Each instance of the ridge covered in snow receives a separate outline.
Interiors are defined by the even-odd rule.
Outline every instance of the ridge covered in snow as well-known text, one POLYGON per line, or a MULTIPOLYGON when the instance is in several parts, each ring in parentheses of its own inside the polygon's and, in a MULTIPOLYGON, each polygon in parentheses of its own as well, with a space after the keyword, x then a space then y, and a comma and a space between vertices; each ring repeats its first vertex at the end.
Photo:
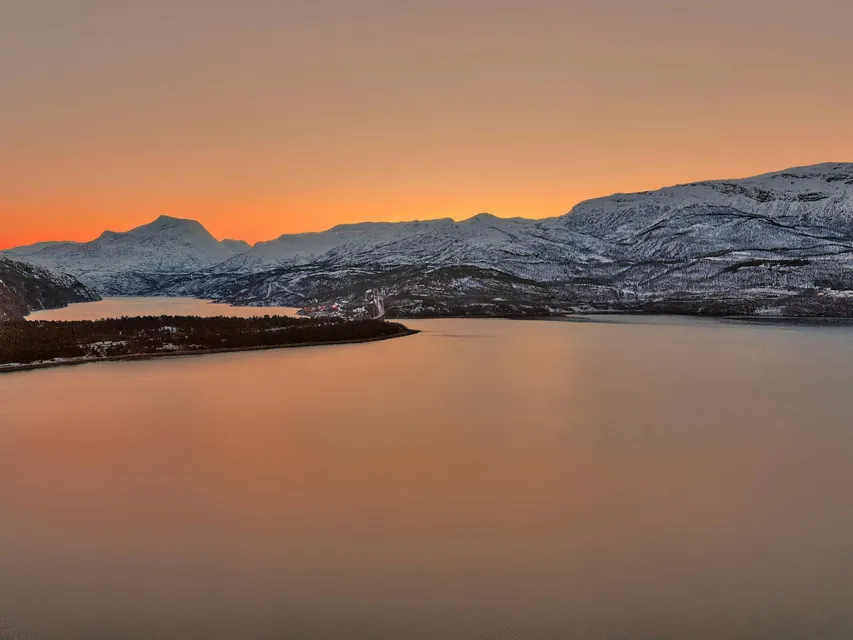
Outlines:
POLYGON ((225 239, 220 242, 227 247, 232 249, 236 252, 241 253, 249 250, 253 247, 251 244, 243 240, 231 239, 225 239))
POLYGON ((61 307, 73 302, 84 302, 96 300, 100 298, 72 277, 31 263, 0 256, 0 321, 20 319, 31 311, 61 307))
POLYGON ((239 250, 232 245, 219 242, 198 221, 162 216, 154 221, 126 232, 105 231, 97 239, 82 243, 73 242, 45 243, 9 250, 6 254, 29 260, 76 276, 86 283, 106 293, 121 293, 126 289, 124 280, 136 281, 150 274, 168 274, 191 273, 226 260, 237 254, 239 250))
POLYGON ((10 253, 72 273, 106 293, 188 294, 246 304, 298 304, 379 282, 398 297, 488 301, 508 297, 563 307, 638 308, 649 302, 673 300, 760 300, 788 298, 817 290, 840 300, 853 285, 853 163, 832 163, 796 168, 745 179, 698 182, 642 193, 614 195, 583 202, 566 215, 544 220, 506 219, 484 214, 459 222, 448 219, 394 223, 343 224, 320 233, 291 234, 254 245, 217 241, 197 222, 165 218, 123 234, 106 233, 91 243, 58 243, 14 250, 10 253))

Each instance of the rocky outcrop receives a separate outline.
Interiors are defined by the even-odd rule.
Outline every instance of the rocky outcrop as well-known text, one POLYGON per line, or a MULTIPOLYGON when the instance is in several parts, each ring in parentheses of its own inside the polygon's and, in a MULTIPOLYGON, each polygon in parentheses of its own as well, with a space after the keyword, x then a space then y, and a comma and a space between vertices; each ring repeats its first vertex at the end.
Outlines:
POLYGON ((70 303, 94 301, 99 299, 98 295, 87 288, 74 278, 30 263, 0 256, 0 321, 19 320, 32 311, 63 307, 70 303))

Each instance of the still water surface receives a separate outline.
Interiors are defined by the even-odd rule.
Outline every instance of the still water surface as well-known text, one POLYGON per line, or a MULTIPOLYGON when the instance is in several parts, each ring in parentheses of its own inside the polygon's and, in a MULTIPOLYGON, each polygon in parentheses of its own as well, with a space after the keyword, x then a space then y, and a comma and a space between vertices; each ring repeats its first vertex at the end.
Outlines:
POLYGON ((632 320, 608 323, 521 322, 498 320, 411 321, 422 334, 380 343, 193 357, 166 361, 104 363, 0 376, 0 638, 76 639, 466 639, 850 639, 853 633, 853 330, 763 327, 688 320, 632 320))
POLYGON ((94 303, 72 304, 64 308, 36 312, 29 315, 28 320, 96 320, 106 318, 127 316, 166 315, 190 315, 206 317, 225 316, 248 317, 262 316, 266 314, 275 315, 295 316, 299 309, 283 307, 239 307, 191 298, 177 297, 170 298, 162 297, 110 297, 94 303))

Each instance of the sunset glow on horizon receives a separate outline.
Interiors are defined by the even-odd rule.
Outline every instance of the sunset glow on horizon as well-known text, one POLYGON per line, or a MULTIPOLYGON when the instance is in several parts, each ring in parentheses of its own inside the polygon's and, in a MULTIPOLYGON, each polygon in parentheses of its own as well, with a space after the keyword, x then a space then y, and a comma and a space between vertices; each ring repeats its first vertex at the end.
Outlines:
POLYGON ((287 233, 323 230, 341 223, 470 217, 480 212, 537 218, 561 215, 584 199, 699 180, 741 177, 820 162, 853 161, 853 87, 849 65, 853 57, 853 4, 847 0, 732 0, 681 2, 670 0, 466 0, 402 3, 389 0, 314 0, 310 2, 195 0, 11 0, 0 7, 0 73, 5 103, 0 115, 0 249, 45 240, 91 240, 107 229, 121 232, 165 215, 199 220, 217 237, 262 241, 287 233))

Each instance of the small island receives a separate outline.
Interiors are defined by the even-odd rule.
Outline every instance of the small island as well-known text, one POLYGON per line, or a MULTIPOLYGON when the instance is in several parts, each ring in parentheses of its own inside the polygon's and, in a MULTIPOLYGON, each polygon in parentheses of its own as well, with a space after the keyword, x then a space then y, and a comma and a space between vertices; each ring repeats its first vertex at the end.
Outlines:
POLYGON ((350 321, 337 318, 297 318, 268 315, 254 318, 222 317, 167 316, 126 317, 93 321, 19 321, 0 324, 0 373, 102 361, 129 360, 279 348, 358 343, 389 339, 418 333, 398 323, 373 320, 350 321))

